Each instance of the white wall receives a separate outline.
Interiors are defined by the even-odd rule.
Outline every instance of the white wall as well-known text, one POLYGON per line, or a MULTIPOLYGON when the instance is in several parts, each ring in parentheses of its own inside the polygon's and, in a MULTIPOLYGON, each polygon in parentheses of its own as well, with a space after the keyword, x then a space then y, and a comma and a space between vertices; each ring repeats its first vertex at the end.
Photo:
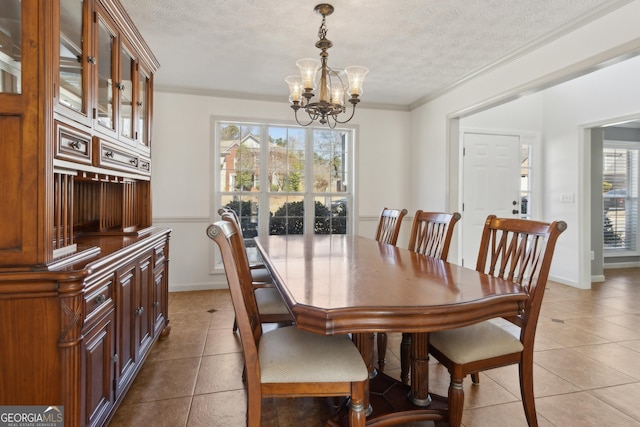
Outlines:
MULTIPOLYGON (((152 189, 154 226, 173 228, 170 245, 169 291, 219 288, 226 287, 226 281, 221 271, 210 274, 212 244, 204 233, 210 221, 219 219, 210 197, 214 185, 211 181, 212 116, 250 120, 254 119, 291 123, 294 114, 283 96, 283 103, 219 98, 199 95, 156 92, 154 102, 154 119, 152 139, 153 173, 152 189)), ((357 233, 367 236, 373 236, 378 215, 383 206, 406 207, 409 199, 408 172, 406 165, 409 161, 409 112, 367 109, 364 98, 350 124, 357 125, 358 143, 356 163, 358 168, 356 209, 358 216, 357 233)))
MULTIPOLYGON (((544 190, 548 195, 545 212, 546 218, 562 218, 571 226, 575 223, 575 231, 561 237, 567 246, 580 249, 564 252, 561 262, 555 263, 553 273, 562 278, 572 278, 575 273, 575 266, 580 265, 580 255, 588 257, 591 250, 590 203, 589 161, 590 151, 589 141, 584 138, 584 128, 632 114, 640 114, 640 57, 636 57, 550 89, 544 92, 544 128, 545 140, 544 163, 549 173, 545 175, 544 190), (559 203, 561 193, 574 193, 579 196, 574 204, 559 203)), ((586 279, 579 283, 579 287, 590 288, 590 280, 586 279)), ((590 276, 590 262, 583 264, 590 276)), ((603 218, 599 217, 593 219, 601 222, 603 218)))
MULTIPOLYGON (((411 113, 366 109, 366 100, 361 103, 352 123, 359 125, 358 178, 358 234, 369 236, 373 234, 378 213, 383 206, 408 208, 410 215, 417 209, 442 210, 459 210, 458 201, 459 158, 455 118, 464 117, 510 100, 528 92, 569 80, 630 52, 640 53, 640 27, 636 24, 640 11, 640 1, 633 1, 608 15, 561 38, 471 80, 440 97, 414 109, 411 113)), ((226 287, 223 276, 209 274, 210 243, 203 233, 212 216, 210 172, 211 116, 282 121, 291 120, 292 112, 285 101, 278 103, 220 98, 183 94, 156 92, 154 108, 153 147, 153 204, 155 225, 174 229, 171 241, 170 287, 171 291, 226 287)), ((573 123, 557 122, 547 114, 548 103, 545 99, 545 167, 548 174, 544 181, 544 218, 549 219, 563 218, 570 226, 559 240, 551 273, 553 278, 575 286, 588 287, 589 269, 588 224, 580 210, 586 210, 583 200, 560 206, 556 202, 562 192, 580 194, 583 176, 580 146, 582 139, 578 125, 593 116, 589 113, 574 118, 573 123)), ((617 102, 619 115, 629 109, 617 102)), ((620 97, 626 103, 631 94, 620 97)))
MULTIPOLYGON (((603 66, 626 54, 640 52, 640 28, 637 24, 637 18, 640 14, 640 1, 634 1, 607 15, 530 53, 515 59, 460 86, 438 98, 411 111, 411 139, 416 142, 411 146, 412 201, 419 205, 432 205, 435 209, 458 210, 459 151, 457 136, 450 129, 450 119, 462 117, 513 99, 530 91, 552 86, 603 66), (441 162, 442 157, 448 158, 448 163, 441 162), (441 164, 433 159, 437 156, 441 164)), ((594 116, 586 113, 567 121, 558 113, 573 109, 586 99, 565 93, 562 98, 551 94, 544 102, 544 168, 543 220, 564 219, 568 224, 568 230, 559 238, 551 272, 553 279, 579 287, 590 287, 589 261, 588 219, 583 213, 589 210, 585 200, 578 199, 574 204, 557 204, 561 193, 581 194, 584 177, 580 147, 583 137, 578 126, 594 116)), ((612 99, 621 98, 626 104, 624 108, 618 103, 618 114, 631 108, 625 97, 618 95, 612 99)), ((597 104, 599 100, 590 98, 584 109, 597 104)))

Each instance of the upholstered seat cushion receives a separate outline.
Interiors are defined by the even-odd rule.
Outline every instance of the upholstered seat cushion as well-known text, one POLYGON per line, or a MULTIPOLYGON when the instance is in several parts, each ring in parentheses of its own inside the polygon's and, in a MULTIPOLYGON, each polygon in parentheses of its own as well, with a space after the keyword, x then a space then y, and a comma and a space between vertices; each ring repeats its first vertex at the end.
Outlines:
POLYGON ((523 350, 523 346, 518 338, 490 321, 480 323, 456 329, 434 332, 429 335, 429 342, 449 359, 457 364, 462 364, 507 354, 516 353, 523 350))
POLYGON ((251 272, 252 280, 255 282, 273 283, 272 279, 267 269, 265 268, 253 268, 249 271, 251 272))
POLYGON ((262 335, 258 349, 262 383, 272 383, 337 382, 352 382, 365 380, 368 376, 368 372, 361 355, 350 339, 344 335, 325 336, 316 334, 299 329, 294 326, 289 326, 268 331, 262 335))
POLYGON ((263 315, 268 314, 279 314, 288 313, 287 307, 277 289, 273 287, 267 288, 256 288, 254 291, 259 313, 263 315))

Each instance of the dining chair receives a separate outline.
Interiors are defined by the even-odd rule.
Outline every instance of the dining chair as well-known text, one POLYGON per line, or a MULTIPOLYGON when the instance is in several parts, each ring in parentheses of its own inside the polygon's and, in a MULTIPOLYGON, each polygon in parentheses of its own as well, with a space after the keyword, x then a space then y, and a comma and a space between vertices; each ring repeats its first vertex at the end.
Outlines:
MULTIPOLYGON (((272 285, 272 279, 267 269, 261 260, 256 262, 250 263, 252 278, 255 283, 259 283, 262 282, 266 285, 272 285)), ((218 213, 221 217, 225 213, 230 214, 237 224, 242 234, 242 227, 240 219, 237 212, 231 208, 226 206, 224 206, 218 209, 218 213)), ((244 239, 244 234, 242 238, 244 239)))
POLYGON ((407 213, 406 209, 399 210, 397 209, 391 209, 384 207, 380 214, 378 225, 375 237, 377 241, 393 245, 396 245, 403 219, 407 213))
POLYGON ((434 332, 429 335, 429 353, 447 368, 451 377, 448 391, 450 422, 451 427, 460 426, 464 402, 463 379, 468 374, 472 374, 472 381, 477 382, 477 372, 518 363, 521 395, 526 418, 529 426, 534 427, 538 426, 535 407, 533 383, 533 350, 537 322, 557 238, 568 227, 564 221, 548 223, 523 219, 499 218, 491 214, 487 219, 484 226, 476 268, 477 271, 522 284, 529 296, 518 316, 504 318, 520 328, 517 336, 502 328, 492 321, 486 321, 455 329, 434 332))
POLYGON ((245 249, 237 244, 238 230, 228 221, 219 221, 207 227, 207 234, 219 247, 239 328, 245 364, 245 381, 247 389, 247 427, 259 427, 261 418, 261 406, 263 397, 349 396, 349 425, 353 427, 364 427, 366 420, 364 403, 368 385, 368 371, 360 353, 347 335, 320 335, 299 329, 294 326, 286 326, 263 332, 247 264, 237 262, 237 253, 245 249))
MULTIPOLYGON (((250 267, 242 233, 237 217, 232 210, 219 210, 222 220, 228 222, 235 231, 233 237, 236 249, 234 253, 237 258, 236 262, 248 269, 251 279, 250 283, 254 293, 260 317, 262 323, 273 323, 292 324, 294 320, 279 292, 270 279, 268 282, 255 280, 252 273, 255 270, 250 267)), ((238 328, 237 319, 234 321, 233 330, 234 334, 238 328)))
MULTIPOLYGON (((458 212, 453 213, 437 212, 426 212, 421 210, 417 210, 413 219, 408 249, 417 253, 447 261, 450 245, 456 223, 460 220, 461 216, 458 212)), ((411 334, 403 332, 400 351, 401 371, 401 381, 405 384, 409 383, 411 360, 410 356, 411 340, 411 334)), ((383 364, 385 355, 383 351, 383 364)))
MULTIPOLYGON (((380 214, 375 239, 380 242, 390 244, 395 246, 397 241, 404 216, 409 212, 405 209, 391 209, 384 207, 380 214)), ((384 369, 387 343, 387 337, 386 333, 377 333, 376 338, 378 349, 378 366, 381 373, 384 369)))

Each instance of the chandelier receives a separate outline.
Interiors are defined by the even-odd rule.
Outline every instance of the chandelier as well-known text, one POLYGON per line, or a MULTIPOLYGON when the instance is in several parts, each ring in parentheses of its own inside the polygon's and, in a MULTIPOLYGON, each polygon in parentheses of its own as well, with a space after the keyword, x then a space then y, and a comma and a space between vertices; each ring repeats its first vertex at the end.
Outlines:
POLYGON ((315 6, 314 10, 322 16, 322 21, 318 33, 319 41, 314 45, 321 50, 320 59, 302 59, 296 62, 300 72, 300 76, 290 76, 285 79, 289 86, 291 107, 294 111, 296 122, 302 126, 307 126, 317 120, 322 124, 327 124, 333 129, 337 123, 345 123, 353 118, 356 106, 360 101, 359 97, 362 93, 362 83, 369 69, 359 66, 352 66, 336 71, 327 66, 328 50, 332 46, 332 42, 326 38, 327 32, 326 17, 332 14, 335 8, 331 5, 323 3, 315 6), (351 115, 345 120, 341 120, 339 115, 346 112, 347 99, 352 106, 351 115), (297 114, 300 109, 304 110, 308 115, 309 121, 304 123, 300 121, 297 114), (314 99, 316 89, 319 93, 318 99, 314 99), (317 80, 318 71, 320 72, 317 80))

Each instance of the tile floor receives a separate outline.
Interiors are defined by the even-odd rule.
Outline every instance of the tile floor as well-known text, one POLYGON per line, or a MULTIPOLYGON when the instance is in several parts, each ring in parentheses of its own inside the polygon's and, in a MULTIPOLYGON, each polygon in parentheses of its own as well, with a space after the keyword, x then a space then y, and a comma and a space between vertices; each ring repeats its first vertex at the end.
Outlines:
MULTIPOLYGON (((548 283, 537 331, 534 368, 536 401, 539 426, 585 427, 592 426, 640 426, 640 269, 606 270, 607 281, 593 286, 592 290, 581 290, 555 283, 548 283)), ((228 290, 170 293, 169 310, 172 328, 169 338, 157 343, 110 424, 115 427, 148 425, 174 427, 244 427, 246 398, 241 379, 242 361, 239 339, 231 331, 234 315, 228 290)), ((473 386, 469 378, 465 382, 465 408, 462 422, 465 427, 508 427, 527 426, 520 400, 517 367, 511 366, 482 373, 480 386, 473 386)), ((321 426, 329 404, 327 399, 264 399, 262 427, 321 426)), ((399 334, 390 334, 385 373, 399 377, 399 334)), ((446 395, 449 375, 442 366, 433 361, 430 382, 433 392, 446 395)), ((413 426, 427 426, 433 423, 414 423, 413 426)))

